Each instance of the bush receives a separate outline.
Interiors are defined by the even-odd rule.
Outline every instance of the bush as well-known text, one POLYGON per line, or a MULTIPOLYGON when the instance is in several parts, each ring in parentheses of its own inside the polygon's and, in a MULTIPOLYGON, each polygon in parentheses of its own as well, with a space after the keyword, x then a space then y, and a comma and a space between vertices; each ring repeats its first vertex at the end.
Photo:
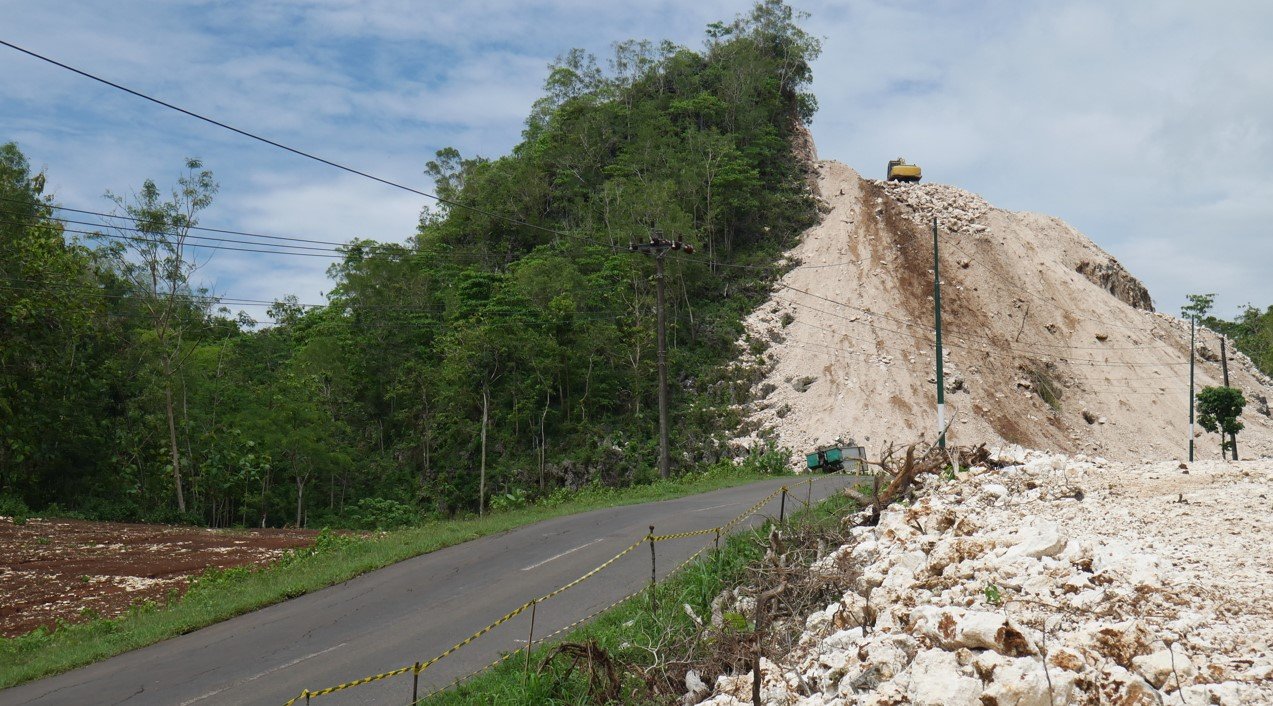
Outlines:
POLYGON ((528 504, 528 494, 526 490, 522 488, 514 488, 509 491, 492 495, 489 500, 489 509, 494 512, 499 512, 511 510, 523 507, 528 504))
POLYGON ((0 516, 9 516, 13 518, 14 524, 23 525, 29 517, 31 513, 29 508, 22 499, 15 496, 7 495, 0 495, 0 516))
POLYGON ((399 501, 381 498, 365 498, 360 500, 347 511, 343 524, 349 529, 382 530, 395 529, 416 524, 421 520, 418 511, 413 507, 399 501))
POLYGON ((753 451, 741 464, 742 469, 748 472, 758 473, 768 475, 781 475, 786 473, 787 461, 786 454, 769 445, 764 451, 759 452, 753 451))

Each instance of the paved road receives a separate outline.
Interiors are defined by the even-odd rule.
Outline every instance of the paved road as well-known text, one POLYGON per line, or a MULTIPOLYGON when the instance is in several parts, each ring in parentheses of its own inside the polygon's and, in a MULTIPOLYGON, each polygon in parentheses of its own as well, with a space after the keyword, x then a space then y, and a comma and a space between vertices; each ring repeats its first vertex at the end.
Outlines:
MULTIPOLYGON (((332 587, 54 677, 0 691, 0 705, 107 704, 182 706, 221 704, 281 704, 306 688, 314 690, 427 660, 535 596, 546 594, 605 561, 655 526, 657 535, 721 525, 785 483, 798 498, 806 495, 804 481, 786 477, 674 500, 600 510, 550 520, 413 558, 332 587)), ((642 546, 590 580, 537 607, 534 632, 540 637, 604 607, 649 581, 650 553, 642 546)), ((422 693, 472 672, 526 640, 529 616, 527 611, 420 674, 422 693)), ((412 686, 409 674, 313 699, 320 706, 347 704, 408 704, 412 686)), ((713 538, 709 536, 662 542, 657 545, 659 578, 713 538)), ((811 495, 817 500, 852 482, 851 476, 815 476, 811 495)), ((773 500, 761 513, 778 514, 778 500, 773 500)))

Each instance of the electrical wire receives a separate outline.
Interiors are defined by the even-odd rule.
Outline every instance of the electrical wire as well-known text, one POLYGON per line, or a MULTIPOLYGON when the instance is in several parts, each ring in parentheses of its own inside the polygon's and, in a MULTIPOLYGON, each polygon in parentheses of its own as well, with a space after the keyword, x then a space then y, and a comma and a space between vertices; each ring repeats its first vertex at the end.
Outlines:
MULTIPOLYGON (((263 239, 298 242, 334 246, 344 246, 349 244, 340 242, 272 235, 191 225, 186 228, 190 230, 263 239)), ((52 203, 40 202, 40 206, 85 215, 91 215, 103 218, 119 219, 139 223, 142 219, 124 214, 110 213, 73 208, 52 203)), ((0 200, 19 203, 27 202, 28 200, 11 197, 0 196, 0 200)), ((64 220, 57 217, 50 217, 56 220, 64 220)), ((105 227, 117 227, 108 224, 105 227)))
POLYGON ((462 209, 511 224, 565 237, 579 237, 572 234, 492 212, 464 203, 443 198, 428 192, 388 179, 377 176, 236 127, 151 96, 1 39, 0 44, 42 61, 142 99, 207 123, 288 152, 385 185, 428 198, 451 207, 462 209))
MULTIPOLYGON (((783 288, 827 302, 862 312, 868 315, 899 323, 906 326, 918 327, 925 331, 924 335, 914 334, 887 328, 870 322, 859 322, 863 325, 869 325, 875 329, 913 338, 934 345, 933 339, 927 336, 928 325, 911 322, 825 297, 779 283, 783 288)), ((1091 365, 1124 365, 1120 363, 1103 362, 1061 357, 1053 353, 1033 350, 1028 347, 1017 346, 1017 350, 1030 352, 1037 357, 1058 361, 1073 362, 1091 365)), ((797 300, 774 297, 785 302, 854 323, 858 322, 843 315, 828 311, 797 300)), ((950 343, 949 347, 992 353, 996 351, 975 346, 950 343)), ((988 339, 983 339, 997 348, 1002 348, 1004 344, 988 339)), ((1154 364, 1146 364, 1146 367, 1161 367, 1154 364)), ((967 338, 966 336, 956 335, 957 338, 967 338)), ((1178 364, 1162 364, 1165 366, 1178 364)), ((944 327, 942 333, 947 333, 944 327)))

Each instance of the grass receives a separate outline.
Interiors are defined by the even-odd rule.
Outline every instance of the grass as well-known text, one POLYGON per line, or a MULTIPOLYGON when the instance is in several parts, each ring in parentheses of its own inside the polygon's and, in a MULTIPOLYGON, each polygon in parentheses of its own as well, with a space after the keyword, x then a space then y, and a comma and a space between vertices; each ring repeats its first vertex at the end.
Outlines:
POLYGON ((751 470, 718 467, 710 471, 628 488, 584 488, 566 501, 547 505, 534 505, 478 518, 434 522, 363 538, 322 532, 313 548, 295 552, 270 567, 257 570, 246 568, 207 571, 196 579, 183 597, 171 592, 166 605, 140 604, 121 617, 60 626, 54 631, 41 629, 25 635, 0 641, 0 689, 69 670, 198 629, 276 603, 330 586, 403 560, 477 538, 514 529, 546 519, 597 509, 675 498, 775 477, 751 470))
MULTIPOLYGON (((651 687, 655 684, 664 687, 663 694, 683 692, 683 670, 669 679, 668 671, 658 666, 669 660, 694 662, 713 647, 701 637, 702 629, 689 614, 691 610, 704 622, 710 621, 712 600, 723 591, 744 582, 748 568, 763 557, 770 522, 759 528, 733 535, 719 549, 694 562, 656 587, 656 609, 651 611, 648 591, 629 599, 567 634, 559 644, 595 642, 620 668, 622 683, 617 700, 623 703, 663 703, 669 699, 656 696, 651 687)), ((572 670, 563 658, 539 669, 555 645, 545 645, 532 650, 529 673, 523 656, 517 654, 461 685, 419 701, 428 706, 456 706, 474 704, 529 706, 604 703, 606 698, 597 689, 600 680, 590 682, 584 665, 572 670)), ((840 494, 792 516, 790 522, 837 523, 852 502, 840 494)), ((723 618, 740 635, 748 634, 752 627, 745 616, 728 613, 723 618)))

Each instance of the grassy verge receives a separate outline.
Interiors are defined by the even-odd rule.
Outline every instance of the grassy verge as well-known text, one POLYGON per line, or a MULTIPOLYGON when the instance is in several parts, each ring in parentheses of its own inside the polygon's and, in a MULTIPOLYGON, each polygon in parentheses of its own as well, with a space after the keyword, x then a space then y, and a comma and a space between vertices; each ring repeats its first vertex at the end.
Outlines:
POLYGON ((588 488, 572 495, 571 500, 547 506, 536 505, 476 518, 437 522, 362 538, 322 533, 314 548, 292 554, 269 568, 254 571, 246 568, 204 572, 185 594, 162 607, 151 603, 137 606, 125 616, 60 626, 56 631, 38 630, 28 635, 0 640, 0 689, 58 673, 141 647, 340 582, 411 557, 547 519, 597 509, 680 497, 775 477, 747 470, 718 468, 711 471, 624 489, 588 488))
MULTIPOLYGON (((556 645, 545 645, 532 651, 529 673, 523 656, 516 655, 462 685, 420 701, 429 706, 454 706, 476 704, 541 706, 606 702, 602 676, 605 660, 614 665, 621 681, 617 702, 638 704, 667 702, 669 694, 683 693, 684 667, 679 671, 671 665, 692 663, 714 648, 690 613, 707 622, 712 614, 711 602, 720 592, 744 583, 750 567, 759 562, 764 553, 770 524, 731 536, 718 551, 707 554, 657 586, 655 611, 646 592, 624 602, 562 638, 562 642, 582 645, 592 642, 606 654, 602 660, 583 661, 571 668, 570 659, 559 656, 544 668, 540 667, 556 645)), ((809 510, 794 515, 790 521, 834 528, 852 503, 838 493, 809 510)), ((734 635, 747 635, 751 629, 746 616, 726 612, 726 623, 737 623, 734 635)))

